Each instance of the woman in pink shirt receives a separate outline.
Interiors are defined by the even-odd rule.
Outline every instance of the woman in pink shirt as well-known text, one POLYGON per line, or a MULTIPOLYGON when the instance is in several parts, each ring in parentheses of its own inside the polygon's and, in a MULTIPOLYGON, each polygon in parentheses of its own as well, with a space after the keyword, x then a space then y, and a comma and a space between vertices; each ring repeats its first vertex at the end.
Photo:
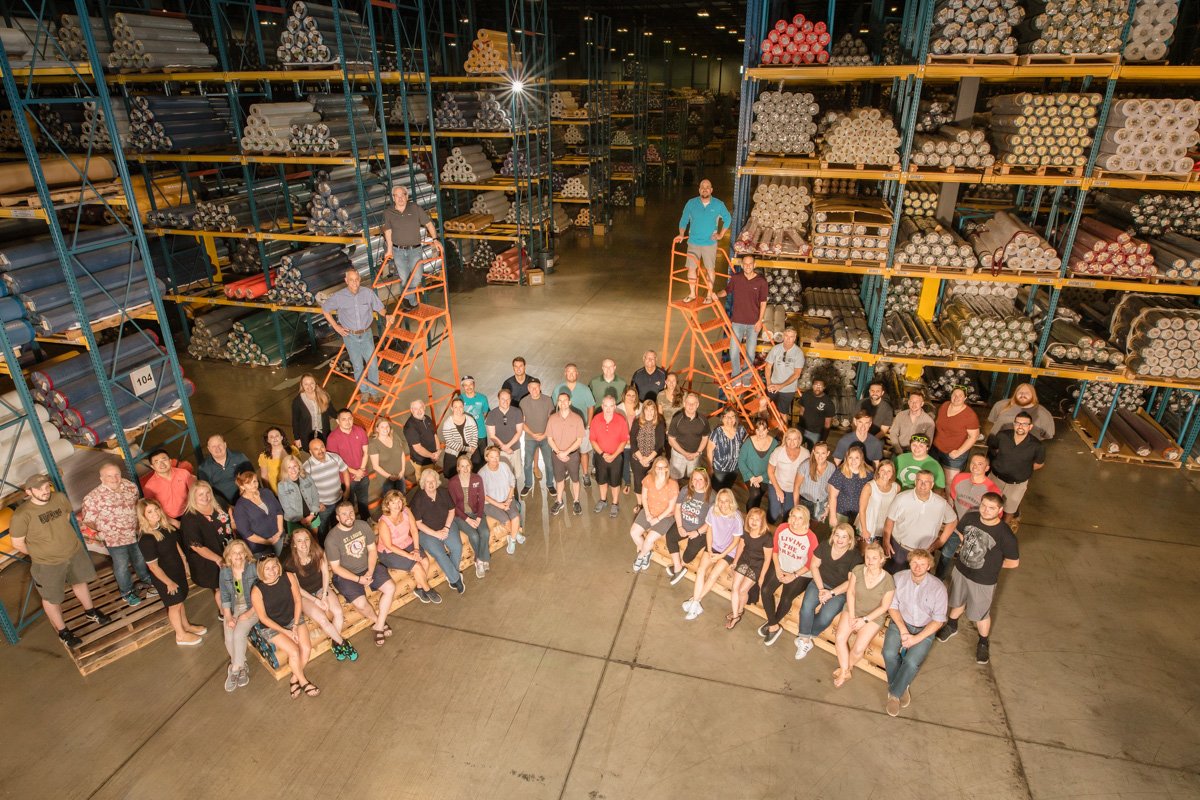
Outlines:
POLYGON ((422 603, 441 603, 441 597, 429 584, 428 575, 430 567, 429 556, 421 551, 414 535, 417 529, 415 520, 402 492, 393 489, 385 493, 380 504, 382 514, 376 526, 378 561, 387 568, 410 572, 417 585, 414 593, 422 603))

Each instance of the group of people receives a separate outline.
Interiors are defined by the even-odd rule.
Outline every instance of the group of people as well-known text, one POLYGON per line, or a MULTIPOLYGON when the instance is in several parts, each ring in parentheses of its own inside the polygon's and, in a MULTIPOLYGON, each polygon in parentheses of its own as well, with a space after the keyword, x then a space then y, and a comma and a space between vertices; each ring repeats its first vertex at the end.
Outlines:
MULTIPOLYGON (((800 598, 799 659, 837 617, 838 686, 851 678, 854 665, 889 616, 888 670, 897 676, 888 698, 907 705, 907 686, 933 640, 953 635, 964 612, 979 629, 978 661, 987 663, 991 592, 1002 568, 1017 565, 1013 524, 1029 478, 1045 462, 1041 438, 1053 434, 1053 421, 1027 383, 991 411, 987 454, 972 451, 981 426, 960 388, 932 415, 915 389, 900 414, 893 412, 881 384, 872 384, 851 429, 830 447, 831 413, 819 381, 798 395, 801 425, 776 438, 765 415, 748 431, 732 408, 712 418, 700 411, 700 400, 647 351, 627 382, 611 358, 585 383, 576 364, 567 364, 551 392, 517 356, 492 405, 468 374, 440 423, 415 399, 402 426, 382 417, 366 432, 348 409, 337 409, 312 375, 302 376, 292 407, 291 431, 270 425, 254 460, 213 435, 196 469, 160 450, 150 454, 140 490, 115 463, 104 465, 78 519, 107 547, 121 593, 131 606, 154 594, 164 599, 179 646, 196 646, 208 630, 189 621, 183 603, 190 585, 212 592, 230 658, 225 685, 228 692, 247 684, 246 637, 256 625, 289 657, 293 696, 320 693, 303 671, 312 650, 304 617, 325 631, 339 660, 355 660, 359 654, 344 635, 343 597, 370 622, 377 646, 392 634, 386 617, 396 590, 388 569, 410 571, 422 603, 442 602, 429 580, 435 562, 457 594, 466 592, 459 566, 464 535, 474 552, 477 580, 490 569, 490 520, 500 525, 509 555, 524 541, 524 501, 543 479, 551 514, 584 512, 582 490, 596 483, 594 513, 617 517, 623 502, 633 503, 634 571, 648 570, 654 544, 665 539, 670 583, 677 584, 698 557, 695 586, 683 609, 688 620, 704 614, 703 602, 726 569, 733 587, 726 627, 735 628, 749 604, 760 602, 768 620, 758 630, 769 647, 779 639, 782 620, 800 598), (939 550, 950 590, 928 572, 936 568, 939 550), (377 607, 368 600, 368 589, 380 593, 377 607)), ((109 621, 92 604, 86 585, 95 573, 70 524, 70 505, 43 475, 26 482, 28 501, 13 517, 13 543, 33 557, 35 580, 52 623, 68 646, 80 641, 61 619, 64 586, 70 585, 93 622, 109 621)))

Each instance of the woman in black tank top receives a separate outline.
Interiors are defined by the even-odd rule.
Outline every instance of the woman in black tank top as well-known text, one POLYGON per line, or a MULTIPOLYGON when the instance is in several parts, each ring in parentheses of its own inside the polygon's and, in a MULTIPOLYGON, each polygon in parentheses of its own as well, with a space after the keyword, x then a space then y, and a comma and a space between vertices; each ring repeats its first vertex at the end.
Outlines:
POLYGON ((257 579, 251 591, 251 601, 262 625, 275 633, 272 641, 278 653, 286 655, 292 674, 289 689, 292 699, 298 698, 301 692, 313 698, 320 694, 320 689, 306 679, 304 671, 311 654, 311 643, 307 626, 301 622, 299 585, 294 574, 284 572, 278 558, 270 555, 257 563, 257 579))

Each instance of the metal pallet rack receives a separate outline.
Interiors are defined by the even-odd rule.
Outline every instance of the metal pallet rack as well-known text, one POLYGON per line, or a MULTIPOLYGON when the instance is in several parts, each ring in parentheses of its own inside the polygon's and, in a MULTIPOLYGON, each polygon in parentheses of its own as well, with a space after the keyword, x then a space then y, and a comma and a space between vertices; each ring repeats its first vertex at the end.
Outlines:
POLYGON ((646 174, 648 183, 651 169, 656 171, 658 184, 666 184, 670 176, 666 158, 665 127, 667 96, 665 84, 658 82, 648 82, 646 90, 647 102, 646 140, 648 145, 653 144, 659 152, 659 160, 655 162, 646 161, 646 174))
MULTIPOLYGON (((901 276, 923 280, 918 314, 927 319, 934 318, 947 276, 902 268, 894 259, 906 185, 912 181, 934 182, 950 188, 950 209, 961 183, 1017 186, 1016 209, 1028 209, 1026 221, 1045 215, 1051 243, 1061 252, 1070 252, 1089 190, 1104 188, 1186 192, 1200 191, 1200 182, 1094 174, 1100 136, 1096 136, 1085 170, 1078 176, 1015 172, 978 174, 910 169, 910 159, 922 90, 926 83, 956 85, 961 102, 974 107, 980 83, 1052 83, 1056 92, 1075 83, 1078 91, 1102 82, 1103 101, 1096 130, 1102 132, 1118 83, 1200 84, 1200 67, 1091 62, 979 63, 952 63, 929 59, 928 46, 935 4, 932 0, 906 3, 901 21, 901 44, 911 63, 890 65, 759 67, 759 46, 782 9, 770 0, 752 0, 747 5, 742 96, 739 118, 733 237, 749 214, 752 183, 757 176, 832 178, 878 181, 893 212, 893 223, 886 264, 876 267, 824 262, 814 259, 759 260, 760 267, 863 276, 861 294, 873 338, 869 351, 853 351, 817 343, 805 349, 813 356, 859 362, 858 387, 861 392, 876 362, 902 365, 914 377, 926 366, 976 370, 1014 377, 1059 378, 1082 381, 1099 381, 1181 392, 1200 392, 1196 384, 1143 379, 1085 369, 1046 366, 1044 358, 1049 339, 1049 324, 1042 330, 1033 364, 1021 367, 1004 362, 898 356, 880 352, 880 336, 890 280, 901 276), (860 83, 891 90, 892 107, 902 139, 899 168, 838 168, 809 159, 754 156, 749 149, 753 101, 764 86, 813 85, 860 83)), ((1134 291, 1200 297, 1200 287, 1182 284, 1147 284, 1143 282, 1072 277, 1065 262, 1059 276, 971 273, 961 279, 1021 284, 1048 291, 1051 317, 1065 288, 1090 288, 1125 292, 1134 291)), ((1186 455, 1200 437, 1200 415, 1189 415, 1179 441, 1186 455)), ((1116 406, 1115 400, 1099 432, 1098 448, 1116 406)), ((827 11, 831 35, 836 4, 830 0, 827 11)), ((882 7, 875 3, 873 22, 882 23, 882 7)))
POLYGON ((648 105, 648 76, 649 42, 653 33, 648 29, 635 28, 632 33, 633 46, 620 65, 620 79, 612 81, 616 96, 613 115, 614 125, 628 127, 631 145, 613 145, 614 160, 630 166, 632 170, 618 171, 614 168, 612 180, 630 183, 629 201, 631 205, 644 205, 646 182, 646 149, 648 141, 649 110, 648 105))
MULTIPOLYGON (((42 67, 36 54, 29 65, 13 66, 7 51, 0 43, 0 77, 21 143, 23 159, 29 164, 38 203, 5 209, 5 216, 44 220, 76 317, 83 322, 77 335, 47 337, 42 341, 83 348, 73 359, 85 359, 97 385, 116 448, 130 477, 136 479, 136 465, 155 426, 170 426, 153 432, 155 441, 182 454, 199 446, 195 424, 158 289, 151 254, 136 206, 129 168, 123 156, 111 112, 111 100, 90 30, 84 30, 89 56, 85 62, 73 62, 61 48, 54 33, 55 21, 47 4, 23 0, 6 6, 5 22, 18 15, 26 21, 37 51, 55 63, 42 67), (116 172, 116 183, 101 189, 88 175, 88 164, 100 155, 92 137, 81 149, 59 140, 45 118, 56 110, 75 109, 81 117, 85 102, 110 112, 105 115, 108 135, 113 143, 112 163, 116 172), (86 229, 81 208, 90 204, 106 206, 121 229, 116 237, 105 241, 103 246, 129 247, 128 277, 124 286, 105 286, 78 259, 99 247, 81 235, 86 229), (138 377, 105 362, 98 349, 101 330, 110 330, 118 350, 149 340, 162 346, 138 377), (44 168, 48 158, 72 157, 78 177, 78 198, 65 202, 49 188, 44 168), (111 319, 91 321, 85 305, 83 293, 94 286, 121 311, 111 319), (146 423, 127 431, 120 414, 131 407, 147 417, 146 423), (149 300, 134 299, 131 286, 138 276, 146 277, 149 300), (168 401, 163 392, 168 387, 179 387, 178 398, 168 401), (117 206, 129 206, 129 223, 122 222, 117 206)), ((27 428, 58 491, 65 490, 60 470, 38 417, 36 403, 7 332, 0 325, 0 346, 20 404, 4 402, 7 419, 0 429, 14 432, 2 458, 5 483, 21 433, 27 428)), ((0 630, 11 644, 41 612, 30 613, 32 584, 28 586, 15 622, 0 605, 0 630)), ((67 7, 84 18, 89 11, 82 0, 67 7)))
MULTIPOLYGON (((428 70, 404 72, 404 54, 424 53, 423 0, 384 9, 368 2, 330 0, 337 20, 342 10, 359 10, 373 45, 355 50, 340 24, 335 26, 335 46, 341 57, 335 65, 267 67, 276 60, 264 41, 264 27, 283 26, 288 8, 265 7, 247 0, 204 0, 182 11, 212 33, 211 44, 218 57, 218 70, 119 75, 110 80, 123 90, 127 102, 147 85, 156 85, 166 93, 187 91, 224 98, 229 105, 235 152, 151 153, 132 156, 146 171, 161 166, 181 173, 196 198, 192 169, 212 170, 218 181, 239 178, 249 189, 250 229, 237 231, 154 229, 162 238, 164 249, 177 236, 201 241, 214 263, 214 284, 224 280, 216 242, 255 241, 267 286, 273 285, 266 245, 280 240, 303 247, 318 244, 358 245, 367 248, 370 276, 377 272, 387 255, 373 238, 380 230, 368 217, 366 190, 362 178, 375 166, 392 175, 392 158, 407 159, 410 186, 415 191, 417 170, 414 154, 425 149, 413 143, 413 131, 406 114, 402 145, 388 141, 388 111, 384 85, 397 87, 404 104, 412 86, 429 97, 428 70), (381 132, 379 142, 369 145, 350 130, 350 148, 338 155, 253 155, 240 151, 245 109, 252 102, 272 102, 309 93, 343 95, 349 115, 352 95, 366 96, 374 106, 374 118, 381 132), (271 182, 306 180, 318 169, 353 165, 357 175, 361 235, 324 235, 307 232, 300 220, 305 209, 293 208, 285 193, 284 216, 265 217, 254 190, 271 182), (395 70, 384 70, 379 53, 392 50, 400 61, 395 70)), ((297 340, 289 340, 280 315, 299 314, 311 342, 317 341, 313 325, 320 322, 319 308, 269 302, 229 300, 218 289, 198 293, 173 281, 170 299, 179 304, 181 322, 187 331, 187 309, 211 306, 234 306, 270 312, 275 341, 284 365, 297 340)), ((440 208, 433 215, 441 224, 440 208)))
MULTIPOLYGON (((550 46, 547 5, 536 0, 504 0, 502 18, 499 9, 487 11, 498 16, 477 15, 474 0, 456 0, 452 2, 430 3, 426 11, 430 42, 434 47, 439 74, 428 79, 434 88, 497 92, 507 104, 514 128, 510 131, 440 131, 431 120, 430 133, 435 151, 448 150, 450 145, 438 141, 473 140, 509 143, 514 170, 512 176, 498 176, 486 183, 465 184, 439 183, 439 194, 444 194, 443 204, 462 214, 470 204, 470 192, 500 190, 512 196, 514 222, 496 222, 483 231, 446 233, 447 243, 498 241, 523 250, 516 283, 524 284, 527 269, 544 267, 553 257, 550 173, 550 46), (520 53, 521 74, 485 75, 465 75, 463 64, 478 29, 502 30, 507 35, 510 62, 520 53), (523 170, 516 167, 522 162, 529 166, 523 170)), ((461 260, 466 263, 466 254, 459 250, 461 260)))

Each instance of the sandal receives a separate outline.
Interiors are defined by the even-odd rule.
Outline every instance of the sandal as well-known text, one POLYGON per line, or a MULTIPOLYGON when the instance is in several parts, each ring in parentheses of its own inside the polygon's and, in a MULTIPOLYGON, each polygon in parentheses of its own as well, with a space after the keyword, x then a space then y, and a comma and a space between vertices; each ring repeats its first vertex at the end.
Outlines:
POLYGON ((382 631, 374 631, 374 641, 377 646, 381 647, 385 642, 386 638, 386 634, 382 631))
POLYGON ((297 699, 300 695, 302 690, 301 683, 297 680, 293 678, 289 684, 289 691, 291 699, 297 699))
POLYGON ((311 683, 305 683, 300 688, 307 697, 315 697, 320 695, 320 689, 315 685, 311 683))
POLYGON ((393 631, 390 627, 390 625, 385 622, 384 628, 382 632, 384 636, 389 638, 393 635, 393 631))
POLYGON ((732 614, 727 615, 727 619, 726 630, 732 630, 740 621, 744 612, 742 612, 735 615, 731 613, 732 614))
POLYGON ((693 302, 696 298, 697 297, 693 294, 686 297, 681 301, 684 303, 688 303, 693 302))
POLYGON ((840 669, 834 671, 834 677, 833 686, 838 689, 852 678, 853 672, 851 671, 844 671, 840 669))

